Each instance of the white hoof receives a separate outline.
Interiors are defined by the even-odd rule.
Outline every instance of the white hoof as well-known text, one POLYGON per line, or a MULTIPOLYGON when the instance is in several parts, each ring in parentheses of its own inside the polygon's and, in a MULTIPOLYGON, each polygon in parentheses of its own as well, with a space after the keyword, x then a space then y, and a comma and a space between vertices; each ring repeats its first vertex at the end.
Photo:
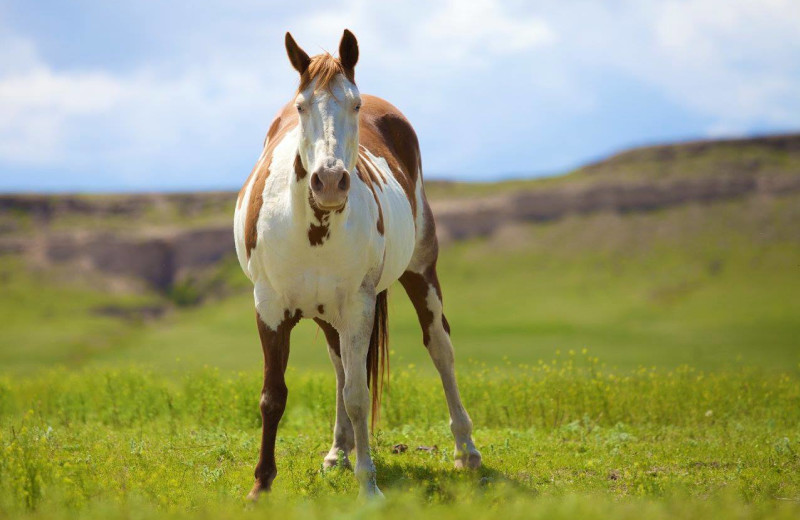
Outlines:
POLYGON ((481 467, 482 459, 480 452, 473 447, 473 448, 466 450, 462 450, 456 449, 455 454, 455 460, 454 465, 456 469, 477 469, 481 467))
POLYGON ((336 467, 340 467, 349 469, 353 468, 347 455, 344 454, 344 451, 340 450, 336 452, 332 451, 324 458, 323 465, 323 469, 330 469, 336 467))
POLYGON ((385 499, 383 494, 376 484, 373 484, 362 487, 359 493, 359 498, 366 500, 381 500, 385 499))

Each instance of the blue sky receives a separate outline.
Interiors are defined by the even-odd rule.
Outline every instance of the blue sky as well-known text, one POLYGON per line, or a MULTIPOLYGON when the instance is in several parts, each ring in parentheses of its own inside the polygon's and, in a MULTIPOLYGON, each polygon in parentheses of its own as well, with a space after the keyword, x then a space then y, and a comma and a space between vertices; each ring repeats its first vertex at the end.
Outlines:
POLYGON ((355 75, 361 91, 385 97, 403 110, 416 127, 423 151, 423 166, 428 178, 483 180, 558 173, 633 145, 678 140, 796 131, 800 125, 800 2, 793 0, 539 1, 427 1, 381 2, 354 0, 317 2, 221 1, 217 2, 0 0, 0 191, 142 191, 238 188, 251 170, 272 117, 295 90, 297 78, 284 53, 283 34, 288 29, 310 54, 336 49, 344 26, 359 37, 361 56, 355 75))

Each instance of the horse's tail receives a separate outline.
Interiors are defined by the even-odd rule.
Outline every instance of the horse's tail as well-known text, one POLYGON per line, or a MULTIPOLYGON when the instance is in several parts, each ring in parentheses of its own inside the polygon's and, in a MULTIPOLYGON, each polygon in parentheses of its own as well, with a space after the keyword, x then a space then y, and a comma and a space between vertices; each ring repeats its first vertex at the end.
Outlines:
POLYGON ((371 427, 373 431, 380 415, 380 407, 384 382, 388 383, 389 376, 388 319, 387 289, 378 294, 376 299, 374 321, 367 357, 367 379, 371 392, 371 427))

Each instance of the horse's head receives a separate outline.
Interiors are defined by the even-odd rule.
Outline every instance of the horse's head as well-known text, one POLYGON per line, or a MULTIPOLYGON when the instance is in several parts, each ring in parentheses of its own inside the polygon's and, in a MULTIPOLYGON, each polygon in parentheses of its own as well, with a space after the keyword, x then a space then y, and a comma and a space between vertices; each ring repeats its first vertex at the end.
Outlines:
POLYGON ((340 43, 338 59, 327 53, 311 57, 299 47, 290 34, 286 34, 286 49, 292 65, 300 73, 300 83, 294 103, 298 112, 300 133, 299 156, 303 166, 312 175, 304 177, 309 184, 314 204, 324 210, 340 209, 346 204, 350 183, 350 176, 355 167, 358 155, 360 95, 354 81, 354 70, 359 54, 357 40, 349 30, 345 30, 340 43))

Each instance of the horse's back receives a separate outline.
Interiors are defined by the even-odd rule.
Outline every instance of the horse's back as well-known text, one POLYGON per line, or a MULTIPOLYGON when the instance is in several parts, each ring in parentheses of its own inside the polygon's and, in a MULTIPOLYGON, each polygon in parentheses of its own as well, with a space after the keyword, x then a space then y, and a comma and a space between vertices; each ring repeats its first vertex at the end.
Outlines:
POLYGON ((411 124, 399 110, 387 101, 375 96, 363 94, 360 121, 360 131, 359 138, 360 144, 369 150, 373 155, 384 158, 388 163, 394 176, 403 188, 411 203, 412 209, 416 213, 416 198, 415 194, 417 183, 420 179, 420 154, 417 136, 411 124))

